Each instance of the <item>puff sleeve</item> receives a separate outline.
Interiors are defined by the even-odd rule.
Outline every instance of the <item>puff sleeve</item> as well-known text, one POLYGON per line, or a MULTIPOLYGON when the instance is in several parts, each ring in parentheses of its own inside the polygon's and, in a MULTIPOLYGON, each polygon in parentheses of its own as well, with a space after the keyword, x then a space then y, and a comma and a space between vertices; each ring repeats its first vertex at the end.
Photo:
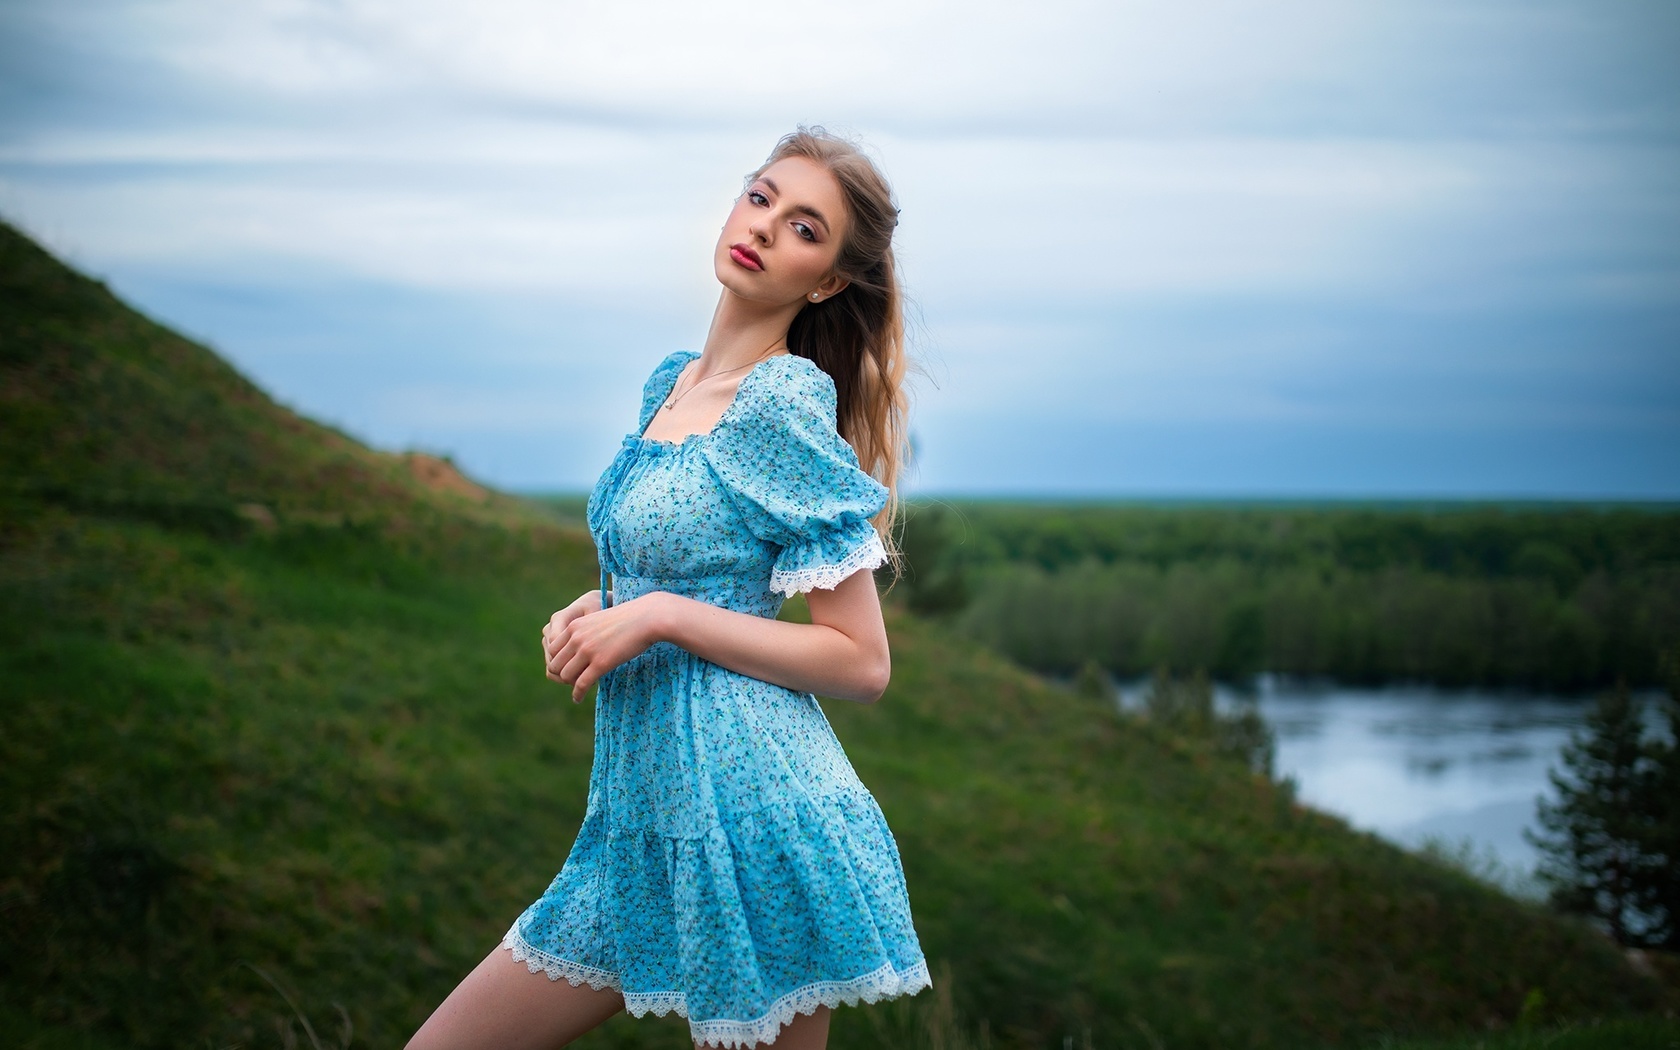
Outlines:
POLYGON ((705 450, 709 464, 754 535, 780 548, 772 569, 769 589, 785 595, 834 587, 860 569, 875 569, 888 559, 870 519, 886 505, 888 490, 860 467, 854 450, 836 431, 836 391, 830 377, 811 361, 790 355, 763 362, 743 380, 730 414, 705 450))
POLYGON ((682 369, 699 354, 692 351, 675 351, 665 357, 656 367, 644 384, 638 417, 637 434, 645 430, 652 418, 658 411, 664 398, 669 395, 682 369))

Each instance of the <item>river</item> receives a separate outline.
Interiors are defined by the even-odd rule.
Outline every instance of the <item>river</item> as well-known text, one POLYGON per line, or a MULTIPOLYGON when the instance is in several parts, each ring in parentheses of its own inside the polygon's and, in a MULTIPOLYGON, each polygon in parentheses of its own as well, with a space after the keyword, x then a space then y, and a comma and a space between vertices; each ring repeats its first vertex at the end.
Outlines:
MULTIPOLYGON (((1534 896, 1542 891, 1533 876, 1539 853, 1523 836, 1524 828, 1539 830, 1536 805, 1542 795, 1554 797, 1547 771, 1561 766, 1560 751, 1583 722, 1592 699, 1410 687, 1363 689, 1262 676, 1250 699, 1220 686, 1215 703, 1226 711, 1241 703, 1255 703, 1277 736, 1275 775, 1295 777, 1300 800, 1405 846, 1417 847, 1433 836, 1512 891, 1534 896)), ((1140 708, 1147 681, 1118 682, 1122 707, 1140 708)), ((1652 697, 1643 697, 1648 724, 1655 726, 1657 710, 1652 697)))

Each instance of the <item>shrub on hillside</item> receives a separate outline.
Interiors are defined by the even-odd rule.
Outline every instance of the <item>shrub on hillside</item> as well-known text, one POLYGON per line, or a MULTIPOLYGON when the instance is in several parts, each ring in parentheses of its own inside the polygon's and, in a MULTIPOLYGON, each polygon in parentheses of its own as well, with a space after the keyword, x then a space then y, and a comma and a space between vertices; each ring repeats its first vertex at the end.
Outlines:
POLYGON ((1176 678, 1164 669, 1156 672, 1144 701, 1145 711, 1150 721, 1177 735, 1210 742, 1215 752, 1244 762, 1252 770, 1271 778, 1275 754, 1275 735, 1254 706, 1246 705, 1236 712, 1226 713, 1218 711, 1214 703, 1212 685, 1205 673, 1199 671, 1186 678, 1176 678))
POLYGON ((957 526, 942 506, 935 504, 915 509, 907 516, 901 538, 901 547, 906 571, 898 584, 904 588, 908 607, 914 612, 925 615, 940 615, 959 611, 969 600, 968 585, 957 550, 957 526))

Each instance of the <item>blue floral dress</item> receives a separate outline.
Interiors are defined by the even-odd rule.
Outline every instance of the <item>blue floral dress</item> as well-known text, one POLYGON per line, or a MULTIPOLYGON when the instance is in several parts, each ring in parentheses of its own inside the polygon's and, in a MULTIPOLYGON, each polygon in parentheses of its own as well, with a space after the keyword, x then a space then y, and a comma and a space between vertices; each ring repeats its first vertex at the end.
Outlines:
MULTIPOLYGON (((875 800, 856 776, 815 698, 720 667, 662 641, 602 678, 596 699, 594 752, 586 815, 569 857, 547 891, 516 920, 503 942, 533 972, 621 992, 631 1015, 676 1013, 687 1018, 696 1043, 732 1047, 771 1042, 797 1012, 916 993, 931 982, 912 923, 898 850, 875 800)), ((836 434, 836 394, 830 378, 808 359, 782 354, 753 366, 713 430, 672 444, 640 436, 693 353, 667 356, 645 385, 639 421, 590 495, 587 520, 617 602, 660 589, 762 617, 775 616, 786 594, 834 586, 859 569, 879 567, 886 555, 869 519, 884 505, 886 490, 859 468, 853 449, 836 434)))

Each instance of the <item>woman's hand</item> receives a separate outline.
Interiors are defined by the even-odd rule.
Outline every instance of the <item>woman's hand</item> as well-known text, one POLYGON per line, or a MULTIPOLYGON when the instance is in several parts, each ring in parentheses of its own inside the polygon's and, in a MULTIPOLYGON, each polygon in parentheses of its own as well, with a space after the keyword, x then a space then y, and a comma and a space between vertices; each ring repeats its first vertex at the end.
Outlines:
POLYGON ((547 678, 571 685, 573 703, 580 702, 589 689, 606 673, 639 655, 659 638, 653 621, 655 595, 650 594, 604 609, 600 608, 600 591, 588 592, 566 608, 555 613, 543 631, 544 650, 547 678))
MULTIPOLYGON (((592 589, 585 592, 565 608, 555 612, 542 630, 542 638, 545 666, 552 660, 560 645, 559 637, 565 628, 574 620, 582 616, 601 610, 601 593, 599 589, 592 589)), ((549 673, 549 677, 557 681, 553 673, 549 673)))
POLYGON ((599 589, 592 588, 581 595, 568 606, 554 613, 541 631, 546 677, 557 682, 563 682, 552 665, 556 655, 564 643, 568 626, 581 617, 601 610, 601 593, 599 589))

